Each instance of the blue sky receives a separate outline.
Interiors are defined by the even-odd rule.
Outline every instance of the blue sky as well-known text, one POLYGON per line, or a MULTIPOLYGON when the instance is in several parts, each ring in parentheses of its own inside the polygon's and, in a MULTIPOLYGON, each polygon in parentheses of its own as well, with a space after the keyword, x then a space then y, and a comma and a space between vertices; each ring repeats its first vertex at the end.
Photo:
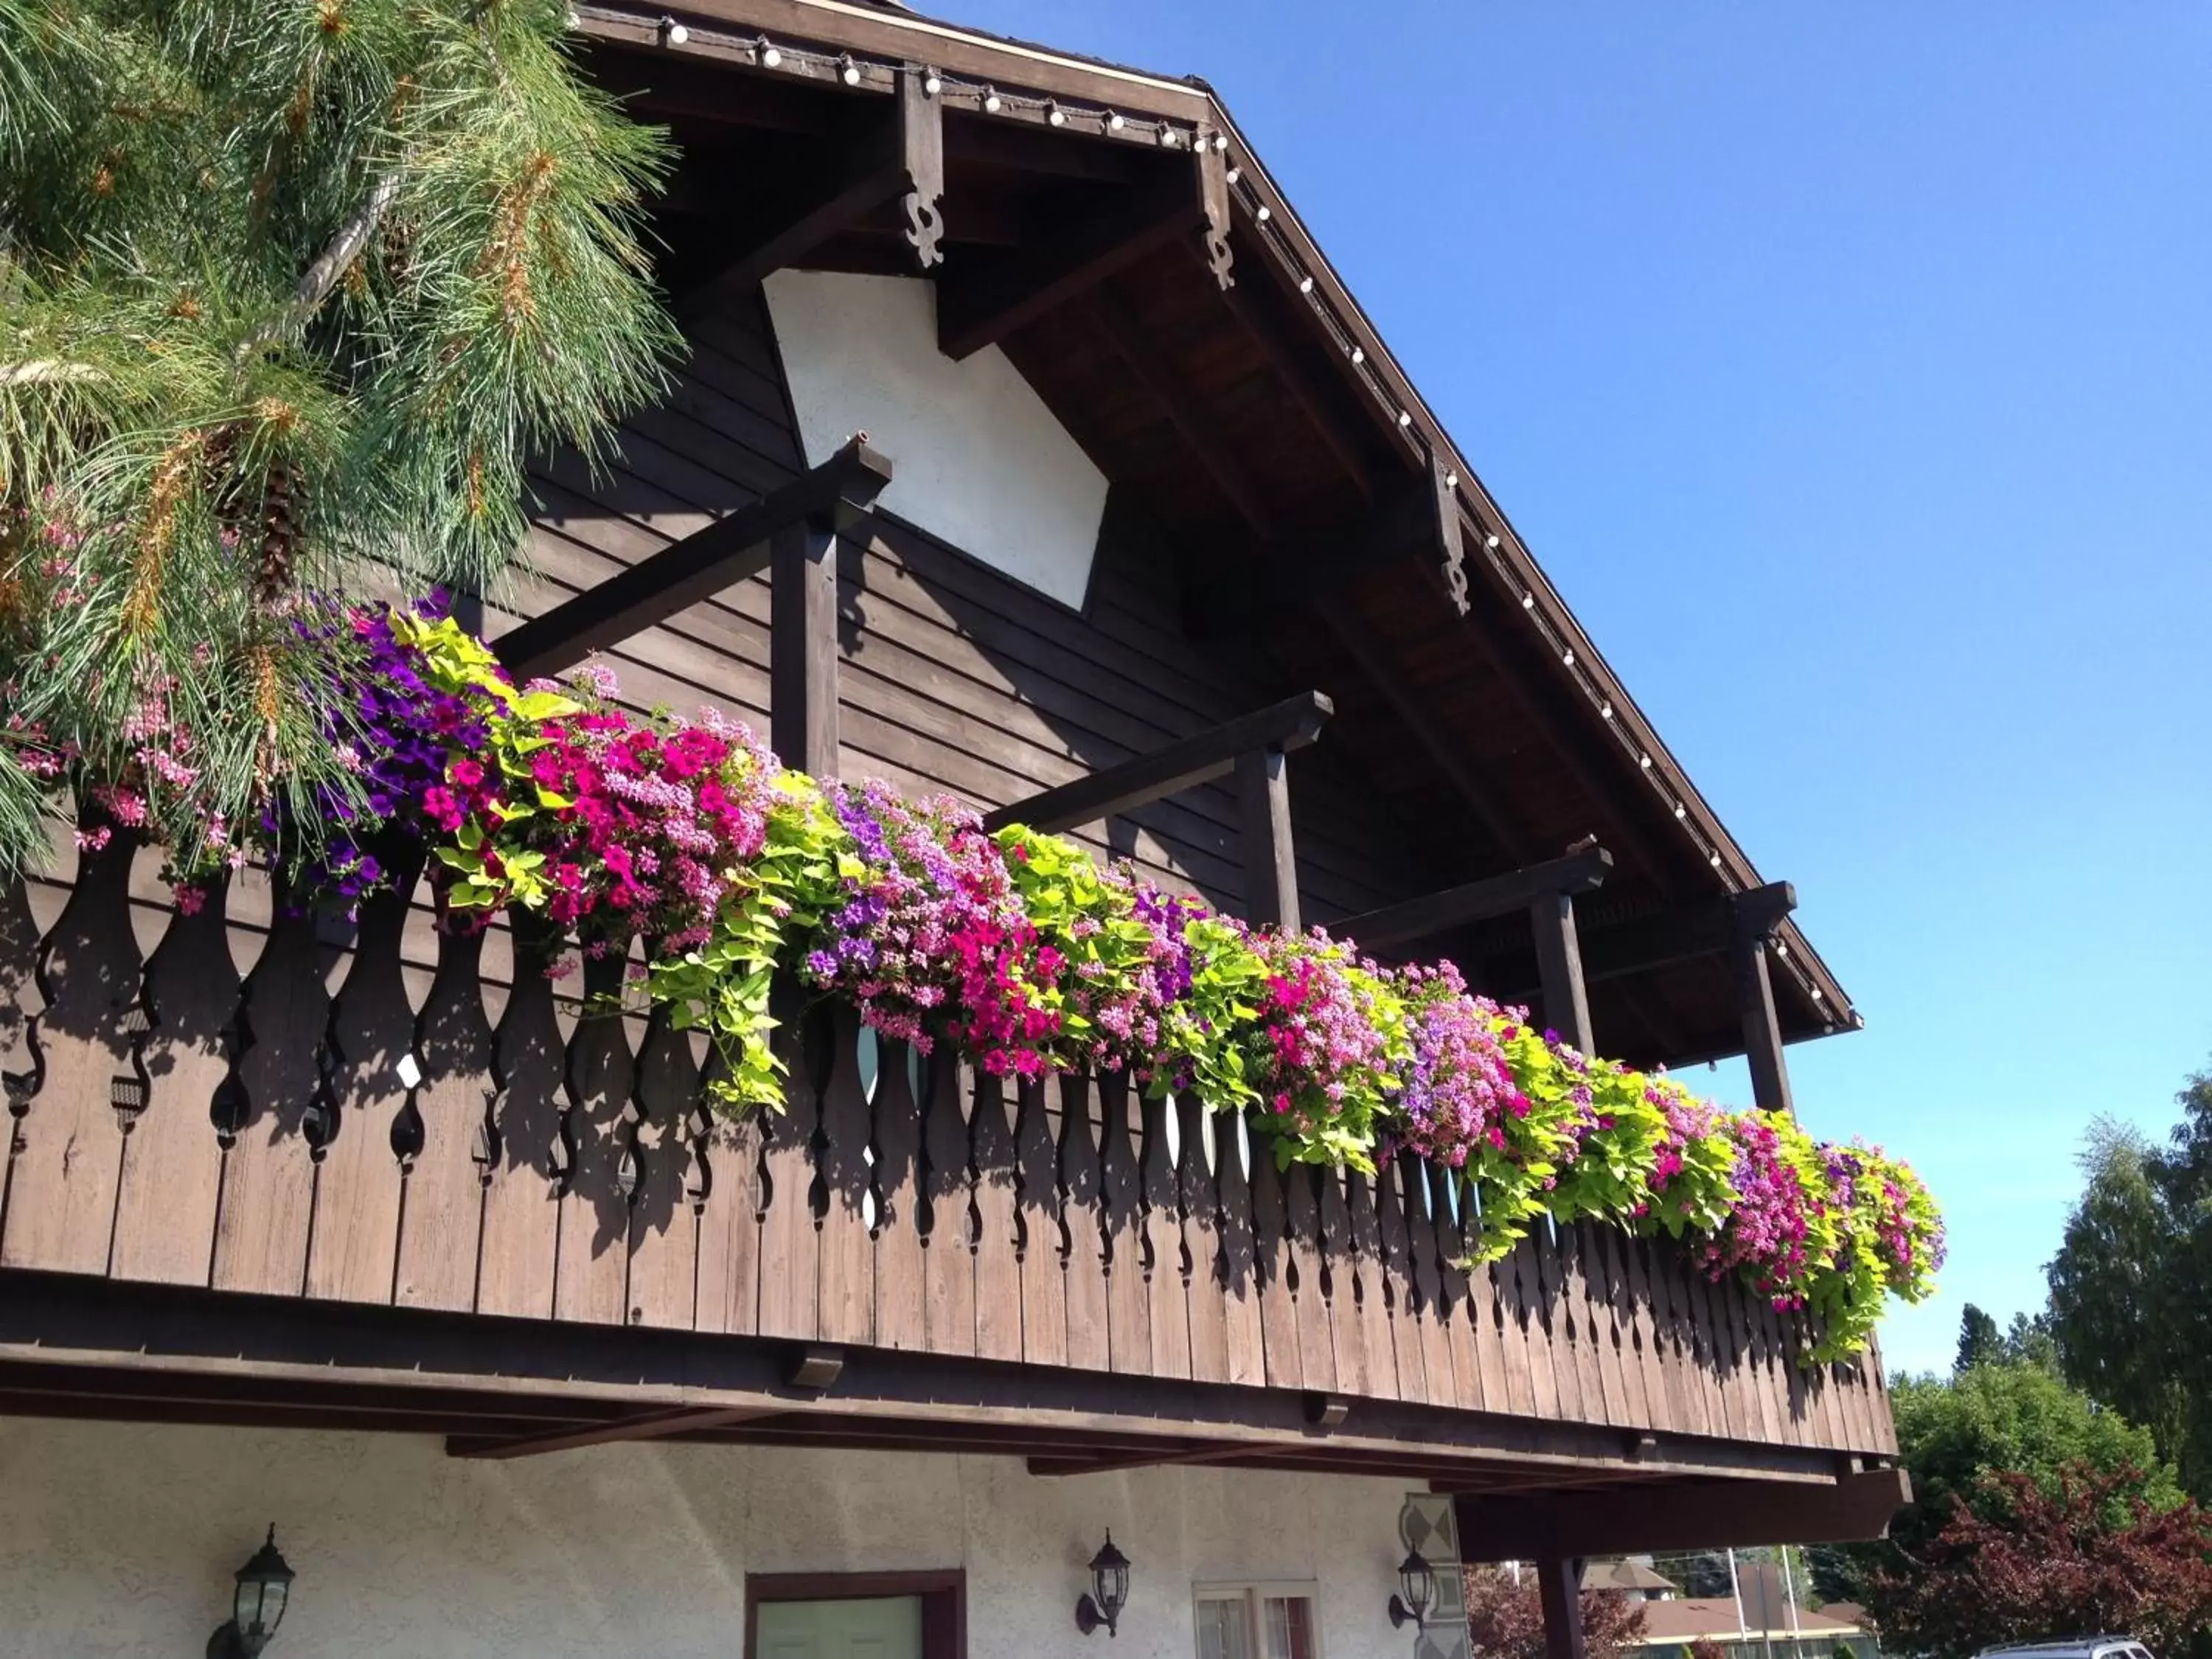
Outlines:
MULTIPOLYGON (((1892 1365, 1948 1366, 1961 1304, 2031 1310, 2078 1182, 2072 1158, 2090 1117, 2108 1111, 2163 1134, 2183 1076, 2212 1057, 2212 8, 2200 1, 1787 6, 1407 0, 1353 8, 1300 0, 938 0, 957 21, 1211 82, 1638 701, 1765 872, 1797 884, 1802 922, 1868 1017, 1868 1030, 1791 1051, 1801 1113, 1821 1133, 1864 1133, 1915 1160, 1947 1205, 1953 1254, 1940 1297, 1884 1327, 1892 1365)), ((1748 1099, 1740 1069, 1691 1079, 1732 1100, 1748 1099)))

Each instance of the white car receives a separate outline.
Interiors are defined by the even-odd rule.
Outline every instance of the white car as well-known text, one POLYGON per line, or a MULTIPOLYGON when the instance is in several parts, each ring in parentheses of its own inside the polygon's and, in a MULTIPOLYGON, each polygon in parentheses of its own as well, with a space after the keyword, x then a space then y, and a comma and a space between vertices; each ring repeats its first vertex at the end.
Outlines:
POLYGON ((1984 1650, 1978 1659, 2153 1659, 2148 1650, 2133 1638, 2121 1635, 2105 1635, 2037 1644, 2008 1645, 1984 1650))

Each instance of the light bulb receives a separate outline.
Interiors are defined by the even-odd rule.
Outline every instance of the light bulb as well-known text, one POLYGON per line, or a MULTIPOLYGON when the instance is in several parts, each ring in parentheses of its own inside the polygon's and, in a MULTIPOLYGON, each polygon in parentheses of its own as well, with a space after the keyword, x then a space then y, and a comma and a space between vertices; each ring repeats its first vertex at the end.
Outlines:
POLYGON ((1355 365, 1358 365, 1364 362, 1364 348, 1355 345, 1351 353, 1351 361, 1355 365))
POLYGON ((1455 471, 1447 471, 1444 482, 1446 489, 1454 489, 1457 488, 1459 481, 1458 474, 1455 471))
MULTIPOLYGON (((1535 602, 1532 592, 1524 591, 1522 605, 1524 610, 1533 610, 1535 602)), ((1495 538, 1492 538, 1491 545, 1495 546, 1495 538)))
POLYGON ((936 96, 941 92, 943 84, 940 76, 933 70, 927 74, 923 84, 923 89, 927 96, 936 96))
POLYGON ((982 106, 986 112, 999 113, 1003 107, 1001 100, 994 90, 987 90, 982 106))
POLYGON ((1299 292, 1303 295, 1310 295, 1315 285, 1314 278, 1310 275, 1304 277, 1299 283, 1299 292))
POLYGON ((1049 125, 1056 128, 1065 126, 1066 119, 1065 112, 1055 104, 1048 104, 1047 107, 1047 118, 1049 125))
POLYGON ((665 20, 663 25, 662 32, 665 43, 672 46, 681 46, 689 40, 688 28, 684 25, 672 20, 665 20))
POLYGON ((1118 112, 1109 113, 1106 125, 1109 130, 1114 131, 1121 131, 1126 125, 1124 118, 1118 112))
POLYGON ((1639 753, 1639 766, 1642 769, 1649 770, 1652 764, 1651 757, 1646 753, 1639 753))
POLYGON ((758 46, 758 59, 763 66, 771 69, 778 68, 782 61, 782 56, 779 49, 763 38, 758 46))
POLYGON ((1571 648, 1562 653, 1562 661, 1565 665, 1571 667, 1574 665, 1574 653, 1571 648))
POLYGON ((1601 714, 1602 719, 1610 721, 1614 718, 1614 712, 1612 704, 1607 701, 1601 703, 1601 714))
POLYGON ((1686 817, 1686 809, 1683 805, 1678 802, 1674 806, 1674 815, 1679 821, 1686 817))
POLYGON ((858 87, 861 79, 861 73, 857 64, 848 54, 840 58, 840 78, 847 87, 858 87))
POLYGON ((1256 208, 1255 216, 1258 222, 1263 223, 1268 222, 1272 216, 1272 209, 1263 203, 1256 208))
POLYGON ((1410 426, 1413 417, 1409 411, 1401 410, 1397 418, 1399 426, 1402 428, 1410 426))
MULTIPOLYGON (((1494 552, 1500 547, 1500 538, 1496 533, 1491 533, 1486 537, 1486 548, 1494 552)), ((1525 603, 1529 605, 1534 605, 1533 594, 1526 596, 1525 603)))
POLYGON ((1231 165, 1227 170, 1225 175, 1225 182, 1231 185, 1237 185, 1241 179, 1241 169, 1231 165))

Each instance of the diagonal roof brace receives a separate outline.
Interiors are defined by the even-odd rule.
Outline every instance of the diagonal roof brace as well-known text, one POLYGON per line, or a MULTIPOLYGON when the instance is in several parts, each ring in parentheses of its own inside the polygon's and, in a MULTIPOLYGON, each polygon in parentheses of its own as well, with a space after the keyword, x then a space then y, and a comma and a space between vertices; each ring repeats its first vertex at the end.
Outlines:
POLYGON ((801 522, 832 533, 843 533, 868 512, 892 478, 892 463, 857 434, 829 459, 756 502, 734 512, 505 635, 493 647, 501 661, 517 681, 561 673, 597 650, 611 647, 769 568, 771 538, 780 530, 801 522))

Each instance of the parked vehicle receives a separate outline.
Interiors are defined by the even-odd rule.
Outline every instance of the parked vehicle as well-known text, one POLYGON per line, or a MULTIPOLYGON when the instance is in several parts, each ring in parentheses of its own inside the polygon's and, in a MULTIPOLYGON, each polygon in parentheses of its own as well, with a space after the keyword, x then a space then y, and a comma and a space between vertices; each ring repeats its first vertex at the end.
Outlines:
POLYGON ((2016 1644, 1985 1649, 1978 1659, 2154 1659, 2147 1648, 2130 1636, 2121 1635, 2100 1635, 2037 1644, 2016 1644))

